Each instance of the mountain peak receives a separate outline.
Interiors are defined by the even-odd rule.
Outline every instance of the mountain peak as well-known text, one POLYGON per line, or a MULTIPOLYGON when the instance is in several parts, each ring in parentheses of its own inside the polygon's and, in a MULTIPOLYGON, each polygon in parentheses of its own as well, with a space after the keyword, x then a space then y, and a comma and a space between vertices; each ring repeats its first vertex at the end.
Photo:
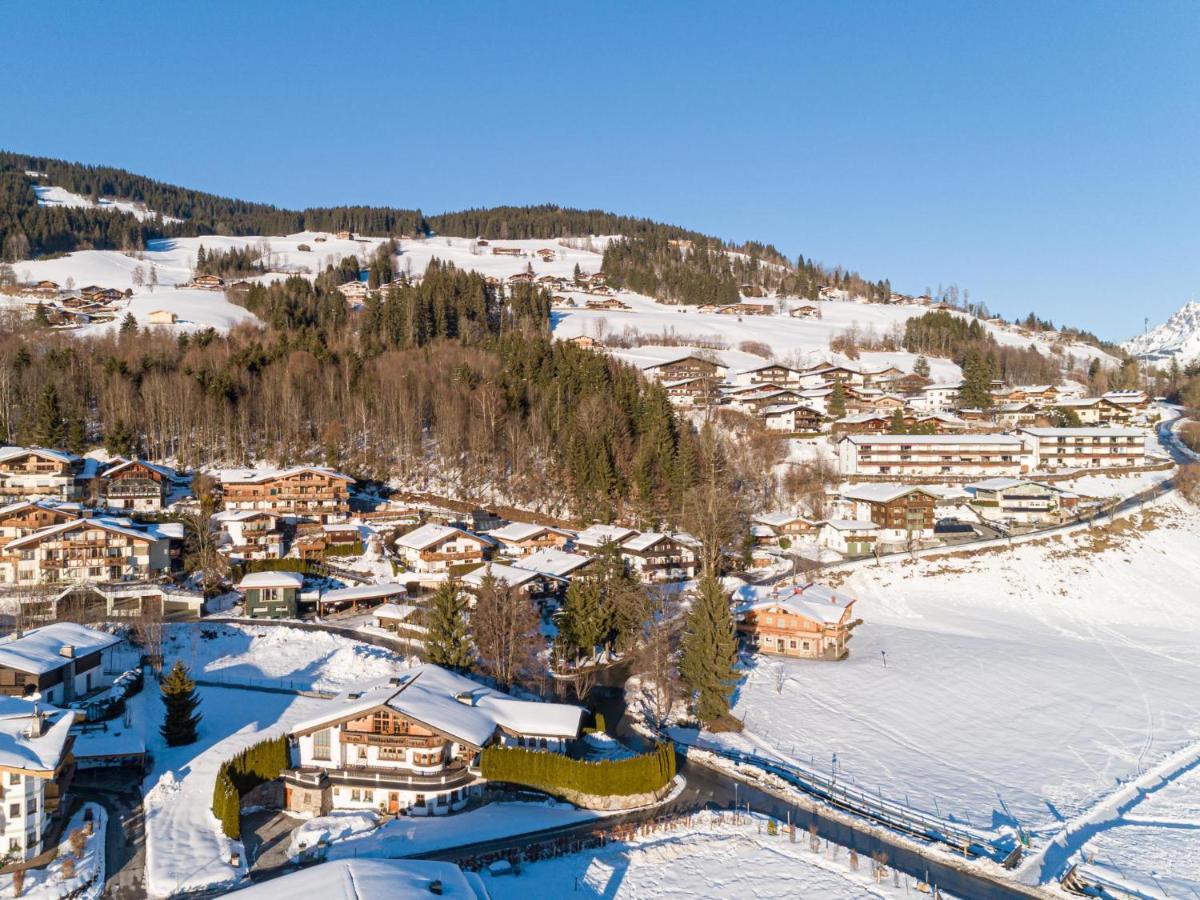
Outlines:
POLYGON ((1182 365, 1200 358, 1200 302, 1190 300, 1168 318, 1166 322, 1124 343, 1122 347, 1134 356, 1153 361, 1163 361, 1176 358, 1182 365))

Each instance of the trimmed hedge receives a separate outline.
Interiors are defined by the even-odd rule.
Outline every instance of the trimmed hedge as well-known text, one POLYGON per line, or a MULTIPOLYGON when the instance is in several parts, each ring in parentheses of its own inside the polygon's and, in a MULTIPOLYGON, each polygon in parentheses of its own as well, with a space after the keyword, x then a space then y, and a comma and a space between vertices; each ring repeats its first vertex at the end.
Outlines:
POLYGON ((553 794, 569 791, 598 796, 625 796, 658 791, 675 777, 675 754, 670 744, 660 743, 652 752, 624 759, 592 762, 574 759, 558 753, 494 746, 484 749, 481 755, 482 775, 489 780, 528 787, 553 794))
POLYGON ((331 544, 325 547, 322 552, 322 557, 361 556, 364 551, 363 541, 359 540, 349 543, 331 544))
POLYGON ((235 581, 247 574, 258 572, 275 572, 279 571, 296 572, 305 575, 313 575, 315 570, 312 561, 298 558, 283 558, 281 559, 247 560, 231 567, 231 576, 235 581))
POLYGON ((288 741, 285 735, 251 746, 220 766, 215 782, 212 807, 214 815, 221 822, 223 832, 232 839, 240 839, 240 803, 243 796, 260 785, 278 778, 291 764, 288 741))

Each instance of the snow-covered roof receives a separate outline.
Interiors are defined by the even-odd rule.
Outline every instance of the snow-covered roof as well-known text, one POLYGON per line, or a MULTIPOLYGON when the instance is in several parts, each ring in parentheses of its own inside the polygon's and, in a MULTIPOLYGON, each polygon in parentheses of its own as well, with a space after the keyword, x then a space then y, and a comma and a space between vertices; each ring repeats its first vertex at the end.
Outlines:
POLYGON ((371 612, 378 618, 393 619, 402 621, 407 619, 418 610, 418 607, 408 604, 385 603, 371 612))
POLYGON ((934 496, 919 486, 882 483, 860 484, 842 492, 842 496, 847 499, 868 502, 877 502, 886 503, 915 492, 923 493, 929 496, 934 496))
POLYGON ((11 549, 30 544, 34 544, 53 536, 80 528, 97 528, 132 539, 151 542, 157 539, 155 535, 133 529, 129 519, 102 517, 77 519, 44 528, 10 542, 6 546, 11 549))
POLYGON ((784 512, 757 514, 753 520, 775 528, 784 526, 793 522, 800 521, 806 523, 811 523, 811 520, 802 515, 784 512))
POLYGON ((13 446, 0 449, 0 462, 4 462, 31 454, 44 458, 64 463, 70 463, 79 460, 77 455, 64 451, 46 448, 13 446))
POLYGON ((237 589, 242 591, 255 588, 291 588, 300 589, 303 585, 303 575, 297 572, 277 571, 264 571, 246 574, 237 585, 237 589))
POLYGON ((823 521, 822 524, 840 531, 868 531, 877 530, 878 526, 873 522, 864 520, 844 519, 829 519, 823 521))
POLYGON ((488 532, 488 536, 502 542, 518 542, 535 538, 547 532, 568 536, 568 532, 549 526, 530 523, 512 522, 502 527, 488 532))
POLYGON ((776 532, 771 526, 763 524, 752 524, 750 528, 750 532, 753 537, 771 538, 776 536, 776 532))
POLYGON ((71 648, 72 656, 79 658, 118 644, 120 639, 110 634, 73 623, 61 622, 43 626, 30 630, 20 637, 10 636, 0 640, 0 666, 32 674, 45 674, 67 665, 71 658, 63 655, 64 648, 71 648))
POLYGON ((133 459, 131 460, 121 460, 116 462, 102 472, 104 477, 109 477, 127 468, 136 464, 140 464, 150 470, 169 480, 174 479, 176 475, 175 471, 167 467, 152 463, 143 459, 133 459))
POLYGON ((225 484, 244 484, 259 483, 300 474, 306 472, 310 472, 353 483, 355 479, 350 476, 328 467, 320 466, 296 466, 285 468, 263 468, 228 470, 220 472, 220 481, 225 484))
POLYGON ((0 696, 0 766, 8 768, 48 774, 55 771, 64 758, 74 717, 72 713, 22 698, 0 696), (39 736, 30 736, 30 730, 35 721, 35 712, 44 716, 39 736))
POLYGON ((951 382, 949 383, 932 383, 921 388, 922 392, 945 391, 955 391, 960 390, 962 386, 962 382, 951 382))
POLYGON ((593 524, 577 534, 575 541, 576 545, 597 547, 605 543, 625 541, 637 534, 637 530, 619 526, 600 524, 593 524))
POLYGON ((39 499, 35 500, 20 500, 0 507, 0 517, 25 510, 37 508, 77 518, 82 518, 83 508, 80 504, 65 504, 46 499, 39 499))
POLYGON ((262 517, 270 518, 274 520, 278 517, 269 512, 261 510, 220 510, 212 516, 214 520, 220 522, 234 522, 251 520, 262 517))
POLYGON ((468 573, 461 579, 464 585, 477 588, 482 586, 486 577, 490 576, 506 588, 519 588, 544 574, 530 569, 499 563, 489 563, 468 573))
POLYGON ((817 584, 806 584, 754 602, 740 608, 739 612, 777 608, 781 608, 788 612, 825 624, 837 624, 845 617, 846 613, 855 602, 854 598, 823 585, 817 584))
POLYGON ((404 585, 396 583, 385 583, 381 584, 369 584, 325 591, 320 598, 321 603, 329 603, 379 599, 403 595, 406 591, 404 585))
POLYGON ((791 412, 802 410, 815 413, 816 411, 805 404, 797 403, 791 404, 774 405, 765 408, 760 411, 763 417, 768 417, 785 414, 791 412))
POLYGON ((380 706, 385 706, 455 739, 477 747, 486 746, 499 726, 518 734, 546 737, 575 738, 585 710, 572 705, 519 700, 432 664, 426 664, 407 671, 396 679, 368 684, 335 698, 323 715, 299 724, 292 729, 293 734, 314 732, 330 723, 358 716, 380 706))
POLYGON ((1089 427, 1045 427, 1041 428, 1023 428, 1020 432, 1041 438, 1070 437, 1145 437, 1145 432, 1139 429, 1129 428, 1089 427))
POLYGON ((988 444, 1002 446, 1020 446, 1023 442, 1018 434, 966 434, 902 435, 881 434, 875 435, 846 435, 838 443, 849 441, 856 444, 892 444, 923 445, 988 444))
POLYGON ((553 548, 546 548, 523 558, 515 563, 516 567, 554 576, 565 577, 582 567, 591 561, 591 557, 581 554, 573 553, 553 548))
POLYGON ((484 544, 491 544, 495 543, 492 539, 484 535, 477 534, 455 526, 428 523, 398 538, 396 542, 398 546, 416 550, 423 550, 444 540, 458 536, 463 536, 477 540, 484 544))
POLYGON ((649 549, 658 543, 664 540, 674 540, 673 536, 665 533, 651 532, 646 532, 637 535, 625 541, 621 545, 621 549, 633 552, 642 552, 649 549))
POLYGON ((427 900, 434 895, 430 886, 435 880, 441 884, 440 895, 451 900, 482 900, 487 895, 479 893, 457 865, 447 862, 424 860, 355 858, 327 862, 284 875, 280 878, 249 886, 237 892, 246 900, 282 900, 286 898, 320 898, 324 900, 427 900))

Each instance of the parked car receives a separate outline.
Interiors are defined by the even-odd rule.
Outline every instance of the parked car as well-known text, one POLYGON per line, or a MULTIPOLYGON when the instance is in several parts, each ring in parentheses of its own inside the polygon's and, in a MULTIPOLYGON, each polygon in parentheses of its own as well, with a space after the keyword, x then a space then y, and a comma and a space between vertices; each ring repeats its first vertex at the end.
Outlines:
POLYGON ((974 528, 969 524, 952 517, 940 519, 935 523, 934 534, 953 534, 970 533, 974 532, 974 528))

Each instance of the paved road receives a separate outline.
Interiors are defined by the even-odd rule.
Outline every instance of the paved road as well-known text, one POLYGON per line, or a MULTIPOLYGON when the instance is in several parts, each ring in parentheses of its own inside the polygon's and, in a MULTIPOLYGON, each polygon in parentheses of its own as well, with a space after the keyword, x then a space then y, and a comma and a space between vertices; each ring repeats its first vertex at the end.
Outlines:
POLYGON ((78 773, 71 787, 71 793, 81 800, 99 803, 109 813, 106 834, 106 884, 103 896, 115 900, 140 900, 146 896, 144 884, 145 862, 145 842, 142 797, 140 789, 141 773, 127 768, 83 771, 78 773))

